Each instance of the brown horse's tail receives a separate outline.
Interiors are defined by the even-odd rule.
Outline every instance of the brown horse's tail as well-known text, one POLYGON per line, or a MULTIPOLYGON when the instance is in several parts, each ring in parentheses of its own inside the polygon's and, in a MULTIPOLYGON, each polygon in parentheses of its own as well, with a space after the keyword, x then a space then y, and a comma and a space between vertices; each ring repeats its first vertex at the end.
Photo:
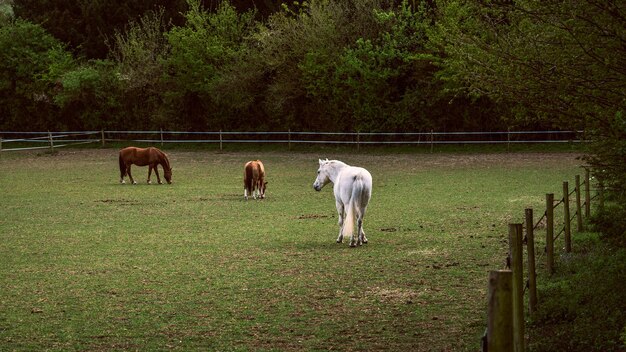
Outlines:
POLYGON ((126 166, 124 161, 122 157, 122 153, 120 151, 119 158, 120 178, 123 179, 126 175, 126 166))
POLYGON ((253 169, 251 164, 247 164, 244 170, 244 187, 248 192, 250 196, 252 196, 253 188, 253 184, 254 180, 253 175, 253 169))

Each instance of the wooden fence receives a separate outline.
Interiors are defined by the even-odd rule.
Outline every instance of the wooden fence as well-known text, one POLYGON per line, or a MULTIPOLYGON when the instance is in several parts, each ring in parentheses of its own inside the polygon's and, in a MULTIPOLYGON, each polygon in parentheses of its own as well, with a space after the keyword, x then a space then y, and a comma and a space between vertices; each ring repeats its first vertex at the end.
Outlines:
POLYGON ((292 131, 263 132, 227 131, 191 132, 187 131, 125 131, 101 130, 100 131, 40 132, 24 132, 0 131, 0 152, 40 149, 52 149, 71 145, 92 143, 104 145, 108 142, 131 142, 156 144, 177 143, 209 143, 218 144, 221 151, 229 143, 270 143, 286 145, 288 149, 297 144, 315 144, 354 145, 358 151, 362 145, 420 145, 430 147, 431 152, 436 145, 457 144, 496 144, 509 146, 516 144, 541 143, 574 143, 587 142, 582 131, 507 131, 485 132, 437 132, 433 131, 423 132, 314 132, 292 131), (6 148, 10 143, 16 143, 16 147, 6 148))
POLYGON ((571 192, 568 181, 563 182, 562 198, 555 203, 554 193, 546 194, 546 210, 536 223, 533 217, 533 208, 525 209, 525 223, 513 223, 508 225, 509 241, 509 255, 506 261, 506 269, 491 271, 488 278, 488 294, 487 329, 482 341, 482 351, 496 352, 503 351, 525 352, 526 341, 525 334, 525 294, 528 293, 528 311, 531 316, 538 308, 536 264, 545 254, 545 267, 548 274, 553 274, 555 270, 555 242, 562 234, 564 239, 564 252, 569 253, 572 249, 571 226, 575 219, 576 232, 583 232, 583 218, 590 218, 591 202, 595 197, 600 197, 600 207, 603 203, 603 195, 602 188, 592 199, 589 170, 585 169, 584 181, 581 185, 580 175, 575 175, 575 185, 571 192), (545 224, 546 246, 540 258, 536 258, 535 245, 535 231, 545 224), (558 210, 563 212, 563 225, 555 236, 555 214, 558 210), (526 247, 527 279, 524 283, 524 243, 526 247), (570 211, 570 200, 575 194, 574 215, 570 211), (584 203, 582 201, 584 186, 584 203))

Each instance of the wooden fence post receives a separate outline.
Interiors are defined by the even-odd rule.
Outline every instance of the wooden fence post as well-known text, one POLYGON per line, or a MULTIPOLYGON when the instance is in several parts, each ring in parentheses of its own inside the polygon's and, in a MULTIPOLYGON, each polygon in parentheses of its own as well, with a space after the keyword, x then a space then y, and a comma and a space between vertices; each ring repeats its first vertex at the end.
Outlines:
POLYGON ((360 150, 360 131, 357 131, 357 151, 360 150))
POLYGON ((588 168, 585 168, 585 181, 584 179, 585 187, 585 218, 589 219, 590 215, 590 204, 591 200, 590 193, 590 172, 588 168))
POLYGON ((432 153, 433 152, 434 144, 434 132, 431 128, 430 140, 431 148, 430 152, 432 153))
POLYGON ((507 131, 507 152, 510 152, 510 126, 507 131))
POLYGON ((288 149, 290 152, 291 148, 291 131, 289 128, 288 135, 288 149))
POLYGON ((219 135, 220 151, 224 150, 223 149, 223 145, 222 144, 223 142, 222 131, 220 128, 219 135))
POLYGON ((2 152, 2 138, 0 135, 0 155, 2 152))
POLYGON ((581 189, 580 175, 575 175, 576 193, 576 204, 577 226, 577 232, 582 232, 583 230, 582 208, 581 205, 581 189))
POLYGON ((522 232, 522 224, 509 224, 509 238, 511 261, 511 270, 513 273, 513 282, 512 286, 513 290, 513 340, 515 352, 524 352, 524 306, 523 291, 524 287, 523 282, 523 255, 522 232))
POLYGON ((487 351, 492 352, 508 352, 513 350, 513 323, 512 312, 513 308, 512 299, 512 279, 513 275, 510 270, 500 270, 498 271, 490 271, 489 276, 488 299, 488 315, 487 338, 487 351))
POLYGON ((48 135, 49 141, 50 149, 51 151, 55 150, 52 148, 54 148, 52 135, 50 131, 48 131, 48 135))
POLYGON ((164 145, 163 130, 164 129, 160 128, 160 141, 162 147, 164 145))
POLYGON ((103 148, 105 145, 105 138, 104 129, 101 129, 101 144, 103 148))
POLYGON ((565 249, 566 253, 571 253, 571 224, 569 204, 569 193, 568 182, 564 180, 563 185, 563 194, 564 216, 564 231, 565 249))
POLYGON ((554 194, 550 193, 546 195, 546 260, 547 258, 546 267, 549 274, 554 274, 554 194))
POLYGON ((536 271, 534 239, 533 209, 528 207, 525 211, 526 241, 527 243, 527 253, 529 289, 529 311, 532 315, 536 311, 537 303, 536 271))

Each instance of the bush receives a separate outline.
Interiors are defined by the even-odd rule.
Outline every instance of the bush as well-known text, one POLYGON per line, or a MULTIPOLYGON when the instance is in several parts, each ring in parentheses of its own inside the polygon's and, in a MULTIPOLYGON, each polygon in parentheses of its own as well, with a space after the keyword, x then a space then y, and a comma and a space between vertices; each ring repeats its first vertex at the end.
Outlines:
POLYGON ((608 241, 613 245, 621 247, 626 247, 626 205, 619 203, 609 203, 604 206, 604 208, 598 211, 591 220, 595 231, 602 233, 601 238, 608 241))
POLYGON ((559 271, 547 281, 540 282, 538 296, 540 300, 538 312, 533 316, 528 328, 530 338, 529 351, 624 351, 624 327, 626 323, 626 295, 623 289, 623 284, 626 280, 626 248, 611 246, 594 234, 592 238, 583 241, 574 249, 582 249, 574 253, 572 260, 559 262, 559 271))

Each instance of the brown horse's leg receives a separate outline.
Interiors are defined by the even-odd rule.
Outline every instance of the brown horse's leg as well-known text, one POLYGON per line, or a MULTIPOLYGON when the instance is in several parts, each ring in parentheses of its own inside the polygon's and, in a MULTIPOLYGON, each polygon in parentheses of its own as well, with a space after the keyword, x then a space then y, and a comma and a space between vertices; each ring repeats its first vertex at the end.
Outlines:
POLYGON ((153 167, 151 163, 149 166, 149 170, 147 182, 149 184, 151 184, 151 175, 152 169, 153 167))
POLYGON ((158 170, 158 164, 155 164, 154 166, 154 170, 157 177, 158 183, 158 184, 162 184, 158 170))
POLYGON ((131 172, 131 165, 127 165, 127 173, 131 181, 131 184, 136 184, 136 183, 133 178, 131 172))

